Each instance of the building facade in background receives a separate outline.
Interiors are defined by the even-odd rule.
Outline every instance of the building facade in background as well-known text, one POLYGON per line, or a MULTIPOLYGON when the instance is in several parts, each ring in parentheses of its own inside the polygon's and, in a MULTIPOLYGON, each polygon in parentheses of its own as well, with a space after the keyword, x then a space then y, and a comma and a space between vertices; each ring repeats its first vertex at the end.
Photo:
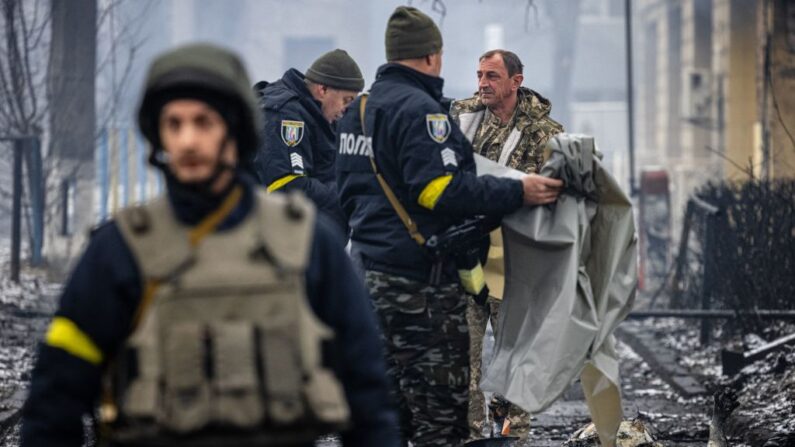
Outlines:
MULTIPOLYGON (((668 234, 676 240, 688 195, 699 186, 712 179, 744 180, 750 171, 756 177, 778 178, 795 176, 795 95, 784 93, 795 91, 795 2, 786 0, 632 0, 634 74, 636 179, 645 171, 667 171, 669 198, 668 234)), ((118 207, 143 199, 158 191, 158 179, 144 165, 134 118, 145 66, 157 54, 178 44, 199 40, 221 44, 242 54, 255 80, 275 81, 291 66, 304 71, 318 55, 334 48, 346 49, 361 67, 368 87, 373 81, 378 66, 384 63, 383 28, 393 8, 407 1, 336 0, 283 2, 276 0, 175 0, 167 2, 120 1, 117 23, 134 22, 136 33, 129 42, 110 39, 105 25, 97 33, 98 67, 110 43, 136 45, 134 60, 120 87, 100 76, 96 79, 97 129, 95 165, 88 170, 96 176, 92 219, 76 220, 69 234, 85 234, 85 224, 106 218, 118 207), (112 114, 103 108, 117 94, 112 114)), ((445 13, 433 8, 433 2, 413 2, 438 22, 445 39, 445 95, 454 98, 469 97, 477 88, 476 68, 481 53, 499 47, 516 52, 525 64, 525 84, 552 101, 552 117, 563 123, 568 132, 593 134, 608 169, 629 189, 625 16, 626 0, 538 0, 529 7, 523 2, 484 2, 477 0, 447 0, 445 13)), ((58 247, 70 245, 71 237, 58 234, 58 247)), ((84 215, 86 202, 82 198, 73 203, 84 215)))
POLYGON ((637 61, 635 78, 638 168, 642 169, 655 165, 663 167, 671 174, 673 228, 679 228, 688 195, 696 188, 711 180, 748 180, 751 174, 757 178, 786 178, 795 176, 795 141, 790 137, 795 128, 795 36, 795 2, 784 0, 638 0, 634 5, 634 53, 637 61))

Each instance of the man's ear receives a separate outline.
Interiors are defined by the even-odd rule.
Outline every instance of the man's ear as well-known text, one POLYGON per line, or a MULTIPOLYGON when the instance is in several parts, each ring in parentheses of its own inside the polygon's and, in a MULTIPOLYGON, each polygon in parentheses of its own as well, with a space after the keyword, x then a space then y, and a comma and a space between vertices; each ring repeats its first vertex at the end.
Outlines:
POLYGON ((516 90, 518 90, 520 86, 521 87, 523 80, 523 74, 519 73, 513 76, 512 81, 512 87, 516 90))
POLYGON ((222 147, 222 151, 220 155, 221 161, 223 164, 228 165, 235 166, 240 163, 240 149, 237 144, 237 139, 227 136, 222 147))
POLYGON ((324 99, 326 95, 327 91, 327 86, 320 84, 314 83, 310 89, 310 90, 315 99, 320 100, 324 99))
POLYGON ((327 86, 320 84, 316 84, 317 94, 320 97, 317 99, 322 99, 326 97, 327 91, 327 86))
POLYGON ((524 81, 524 75, 520 73, 517 73, 511 77, 511 90, 516 91, 522 86, 522 81, 524 81))

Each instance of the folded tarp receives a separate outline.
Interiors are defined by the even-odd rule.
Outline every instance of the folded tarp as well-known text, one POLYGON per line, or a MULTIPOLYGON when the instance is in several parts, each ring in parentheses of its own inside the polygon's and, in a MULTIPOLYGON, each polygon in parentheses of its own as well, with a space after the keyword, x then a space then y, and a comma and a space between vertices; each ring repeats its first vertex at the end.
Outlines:
MULTIPOLYGON (((563 179, 566 188, 555 204, 543 206, 526 207, 504 219, 502 226, 505 272, 503 301, 498 322, 499 329, 494 354, 483 375, 481 386, 483 391, 497 393, 531 413, 541 412, 555 401, 577 377, 581 377, 591 415, 604 445, 612 445, 621 417, 619 368, 613 331, 629 312, 633 304, 637 279, 636 261, 637 253, 635 230, 631 202, 611 175, 605 170, 596 154, 593 138, 580 135, 558 134, 547 145, 548 157, 541 171, 542 175, 563 179)), ((503 177, 518 177, 522 174, 477 155, 478 175, 488 174, 503 177)))

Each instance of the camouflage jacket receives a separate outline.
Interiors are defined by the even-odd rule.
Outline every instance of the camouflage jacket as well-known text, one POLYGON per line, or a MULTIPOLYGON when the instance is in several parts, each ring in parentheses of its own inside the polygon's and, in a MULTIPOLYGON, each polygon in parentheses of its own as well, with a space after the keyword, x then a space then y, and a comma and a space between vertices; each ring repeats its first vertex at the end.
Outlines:
POLYGON ((549 138, 563 131, 563 127, 549 116, 551 104, 548 100, 533 90, 523 87, 518 91, 519 99, 513 116, 509 122, 503 125, 481 102, 478 94, 471 98, 455 101, 451 108, 450 114, 473 145, 475 152, 501 164, 528 173, 537 172, 543 161, 543 150, 549 138))

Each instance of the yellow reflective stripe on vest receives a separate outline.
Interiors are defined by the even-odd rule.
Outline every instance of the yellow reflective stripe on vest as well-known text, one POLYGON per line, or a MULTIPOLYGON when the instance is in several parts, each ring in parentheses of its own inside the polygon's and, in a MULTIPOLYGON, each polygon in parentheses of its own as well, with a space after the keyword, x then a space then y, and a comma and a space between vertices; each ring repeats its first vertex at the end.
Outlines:
POLYGON ((91 339, 88 335, 83 332, 74 322, 64 317, 54 317, 51 322, 45 338, 45 343, 50 346, 61 349, 76 357, 95 365, 100 364, 103 359, 103 355, 101 351, 91 339))
POLYGON ((418 199, 418 203, 422 206, 428 209, 433 210, 440 197, 453 178, 453 174, 449 174, 437 178, 428 183, 421 193, 418 199))
POLYGON ((280 178, 268 185, 267 190, 268 192, 272 192, 277 190, 285 186, 285 185, 299 177, 303 177, 303 175, 291 174, 280 178))

